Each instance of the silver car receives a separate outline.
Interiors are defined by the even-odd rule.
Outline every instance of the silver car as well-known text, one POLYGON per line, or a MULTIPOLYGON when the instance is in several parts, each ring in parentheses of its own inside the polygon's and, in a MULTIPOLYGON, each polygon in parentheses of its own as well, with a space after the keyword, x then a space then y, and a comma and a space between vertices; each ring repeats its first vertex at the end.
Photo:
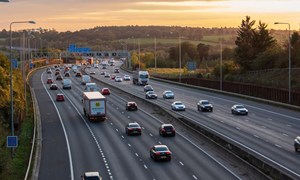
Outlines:
POLYGON ((232 114, 247 115, 248 114, 248 110, 242 105, 237 104, 233 106, 232 106, 231 110, 232 114))
POLYGON ((185 111, 185 107, 186 108, 184 104, 180 101, 176 101, 172 103, 171 108, 172 110, 179 111, 185 111))
POLYGON ((174 94, 171 90, 167 90, 163 92, 163 98, 166 99, 174 99, 174 94))

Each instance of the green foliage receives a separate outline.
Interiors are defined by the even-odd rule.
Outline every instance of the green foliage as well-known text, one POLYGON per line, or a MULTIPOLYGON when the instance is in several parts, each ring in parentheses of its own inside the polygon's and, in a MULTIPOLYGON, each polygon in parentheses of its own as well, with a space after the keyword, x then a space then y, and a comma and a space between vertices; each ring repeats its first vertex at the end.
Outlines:
POLYGON ((200 64, 203 60, 208 60, 209 51, 210 47, 209 45, 205 45, 205 44, 200 43, 197 45, 197 49, 198 57, 200 61, 199 60, 200 64))
POLYGON ((253 27, 255 23, 255 21, 251 21, 249 16, 246 16, 246 19, 242 21, 241 25, 239 27, 238 34, 237 38, 235 42, 237 46, 236 49, 236 61, 244 71, 251 70, 252 70, 252 66, 251 65, 255 60, 256 57, 274 45, 275 41, 267 29, 266 30, 267 26, 265 23, 259 22, 257 29, 253 27))

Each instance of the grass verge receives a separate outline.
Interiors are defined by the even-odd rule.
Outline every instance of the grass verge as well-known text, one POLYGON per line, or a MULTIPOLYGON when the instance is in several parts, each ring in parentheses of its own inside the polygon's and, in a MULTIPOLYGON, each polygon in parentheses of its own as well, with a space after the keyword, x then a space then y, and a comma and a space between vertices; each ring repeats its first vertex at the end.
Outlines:
POLYGON ((27 93, 27 107, 26 116, 20 127, 21 127, 18 132, 15 132, 15 135, 17 135, 19 140, 18 147, 14 151, 13 155, 12 157, 11 149, 6 147, 6 135, 10 135, 9 126, 5 124, 0 124, 0 129, 2 133, 0 133, 1 144, 0 151, 0 179, 13 180, 24 179, 28 164, 31 149, 33 133, 34 129, 34 114, 30 92, 29 90, 27 93))

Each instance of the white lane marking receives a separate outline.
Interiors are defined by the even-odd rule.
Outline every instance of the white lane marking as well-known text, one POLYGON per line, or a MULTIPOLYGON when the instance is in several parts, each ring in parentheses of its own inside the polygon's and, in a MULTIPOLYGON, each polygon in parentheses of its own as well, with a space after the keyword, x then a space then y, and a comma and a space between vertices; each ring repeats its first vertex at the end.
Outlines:
POLYGON ((286 136, 287 137, 290 135, 283 133, 282 135, 286 136))
POLYGON ((241 129, 239 127, 234 127, 239 130, 241 129))
POLYGON ((130 117, 131 116, 126 117, 129 119, 130 117))
POLYGON ((224 123, 224 121, 222 120, 219 122, 224 123))
POLYGON ((153 135, 150 133, 149 135, 152 137, 153 135))
POLYGON ((265 129, 267 128, 265 126, 260 126, 265 129))
POLYGON ((277 144, 275 144, 276 147, 281 148, 281 146, 277 144))
POLYGON ((70 166, 71 180, 74 180, 74 176, 73 163, 72 159, 71 150, 69 142, 67 133, 61 116, 57 107, 54 101, 45 85, 42 78, 44 74, 44 71, 41 76, 41 81, 43 85, 43 86, 52 102, 57 113, 63 130, 67 146, 68 154, 68 155, 70 166))
POLYGON ((194 179, 198 180, 196 179, 199 179, 194 175, 192 175, 194 179))
POLYGON ((292 125, 288 124, 285 126, 292 127, 292 125))
POLYGON ((159 141, 158 142, 159 144, 163 144, 159 141))
MULTIPOLYGON (((229 169, 215 158, 209 154, 209 153, 202 149, 197 145, 190 140, 182 134, 178 132, 177 134, 178 134, 184 138, 184 139, 190 143, 195 147, 205 154, 213 160, 218 164, 229 172, 238 179, 241 180, 242 180, 241 178, 237 176, 234 172, 229 169)), ((157 118, 147 112, 142 109, 139 109, 143 112, 154 119, 162 124, 163 122, 157 118)), ((244 146, 244 147, 246 146, 226 136, 227 138, 232 140, 239 144, 244 146)), ((208 127, 204 125, 203 126, 207 127, 207 128, 213 130, 211 131, 218 133, 216 134, 220 134, 220 133, 208 127)), ((150 135, 151 136, 152 136, 151 132, 150 135)), ((194 121, 193 119, 192 121, 194 121)))
POLYGON ((142 127, 143 130, 146 128, 142 127))
POLYGON ((140 156, 136 153, 134 154, 138 157, 140 156))
POLYGON ((113 178, 108 162, 107 162, 104 154, 101 147, 96 138, 96 137, 93 132, 89 125, 86 121, 85 119, 80 112, 73 103, 67 95, 65 93, 65 96, 69 101, 72 105, 81 118, 81 119, 85 124, 94 140, 102 157, 103 161, 105 162, 105 166, 107 171, 110 176, 110 180, 113 180, 113 178))
POLYGON ((116 129, 117 132, 120 130, 116 129))
POLYGON ((259 138, 259 136, 258 135, 254 135, 254 137, 259 138))
POLYGON ((131 144, 128 143, 128 146, 131 147, 131 144))
POLYGON ((148 169, 146 165, 144 163, 144 168, 147 169, 148 169))
POLYGON ((109 123, 112 125, 113 125, 113 123, 109 123))
POLYGON ((121 137, 124 139, 124 138, 123 134, 121 137))
POLYGON ((180 160, 179 162, 183 167, 184 165, 180 160))

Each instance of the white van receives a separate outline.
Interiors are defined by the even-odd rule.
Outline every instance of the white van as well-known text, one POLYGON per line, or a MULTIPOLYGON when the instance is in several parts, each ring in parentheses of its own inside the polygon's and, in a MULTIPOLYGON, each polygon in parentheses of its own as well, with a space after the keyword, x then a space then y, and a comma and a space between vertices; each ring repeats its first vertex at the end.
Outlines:
POLYGON ((90 83, 91 81, 91 79, 89 75, 82 75, 81 81, 82 80, 81 84, 85 85, 86 83, 90 83))
POLYGON ((72 81, 69 79, 63 79, 62 84, 63 82, 63 89, 71 89, 71 87, 72 81))
POLYGON ((99 91, 99 90, 96 83, 86 83, 85 91, 88 92, 99 91))

